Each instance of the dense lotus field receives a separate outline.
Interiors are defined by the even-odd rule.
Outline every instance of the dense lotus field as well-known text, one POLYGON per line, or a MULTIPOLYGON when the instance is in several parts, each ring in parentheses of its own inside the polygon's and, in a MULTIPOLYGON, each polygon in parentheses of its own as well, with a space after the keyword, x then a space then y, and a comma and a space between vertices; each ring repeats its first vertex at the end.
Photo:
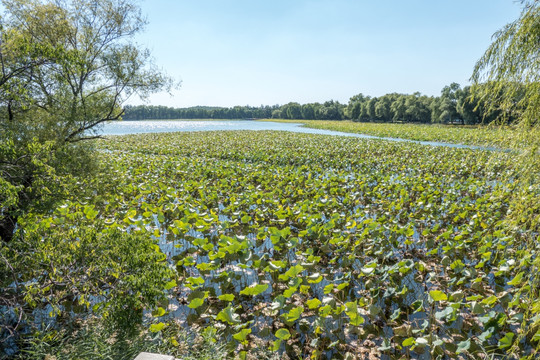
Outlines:
MULTIPOLYGON (((422 124, 406 123, 402 124, 374 123, 343 121, 305 120, 270 120, 285 122, 302 123, 305 127, 319 129, 365 134, 369 135, 382 137, 401 138, 419 141, 428 141, 475 145, 493 147, 506 148, 513 143, 511 141, 517 134, 514 128, 508 127, 502 127, 492 124, 488 126, 453 126, 437 124, 422 124)), ((531 129, 526 134, 522 133, 519 141, 520 145, 527 144, 538 144, 540 140, 540 134, 537 129, 531 129)))
POLYGON ((66 203, 50 220, 56 227, 73 226, 71 218, 153 236, 175 271, 176 282, 170 283, 170 303, 155 310, 152 331, 161 332, 173 318, 197 332, 214 327, 238 357, 272 353, 277 357, 302 358, 456 358, 497 358, 509 354, 534 356, 540 337, 537 326, 540 310, 535 287, 538 283, 538 234, 531 228, 507 225, 506 218, 512 211, 509 200, 513 192, 513 170, 505 154, 476 150, 422 146, 417 144, 277 132, 255 132, 250 131, 135 135, 100 141, 101 155, 109 170, 83 187, 95 190, 94 195, 66 203), (86 217, 67 217, 81 211, 86 217))

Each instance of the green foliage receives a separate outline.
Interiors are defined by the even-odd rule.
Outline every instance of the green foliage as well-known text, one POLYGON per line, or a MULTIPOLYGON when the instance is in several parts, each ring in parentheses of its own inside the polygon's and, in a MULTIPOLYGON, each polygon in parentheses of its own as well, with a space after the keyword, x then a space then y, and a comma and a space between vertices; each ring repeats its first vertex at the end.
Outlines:
POLYGON ((344 118, 345 105, 335 101, 328 101, 323 103, 311 103, 301 105, 297 103, 290 103, 282 105, 266 106, 255 107, 249 106, 235 106, 231 108, 211 107, 203 107, 199 106, 186 108, 174 108, 162 106, 143 105, 133 106, 126 106, 125 119, 133 120, 156 119, 264 119, 268 118, 283 119, 309 119, 340 120, 344 118))
POLYGON ((12 359, 19 360, 41 360, 51 358, 58 360, 107 360, 111 359, 120 360, 132 360, 141 352, 168 354, 186 360, 200 360, 229 359, 224 343, 216 341, 216 331, 207 331, 199 335, 191 334, 177 324, 172 323, 162 332, 155 334, 145 331, 143 327, 138 327, 132 335, 125 337, 120 336, 96 318, 91 318, 84 322, 76 324, 75 329, 65 329, 40 333, 33 338, 27 340, 24 352, 12 359))
POLYGON ((4 0, 0 22, 0 174, 0 284, 3 314, 0 335, 1 342, 11 351, 40 338, 43 328, 52 324, 52 330, 44 333, 41 341, 46 342, 63 326, 70 328, 75 320, 94 314, 119 336, 132 336, 142 318, 144 310, 158 308, 158 302, 166 302, 166 290, 177 285, 165 257, 152 237, 142 229, 120 229, 104 222, 95 204, 87 205, 84 195, 95 196, 100 189, 93 189, 95 194, 88 193, 82 185, 97 168, 92 144, 80 141, 94 137, 99 125, 107 121, 120 119, 122 112, 120 105, 134 93, 144 96, 170 84, 151 64, 148 52, 133 44, 133 36, 145 25, 139 10, 131 1, 107 0, 46 1, 30 0, 4 0), (65 205, 52 213, 60 201, 65 205), (23 333, 30 339, 20 338, 23 333))
POLYGON ((218 320, 231 325, 237 324, 241 323, 237 314, 234 313, 234 310, 230 304, 229 306, 220 311, 216 317, 216 320, 218 320))
MULTIPOLYGON (((17 188, 9 182, 2 178, 0 178, 0 202, 2 205, 2 209, 7 208, 15 207, 18 203, 17 194, 17 188)), ((3 217, 3 210, 0 214, 0 221, 3 217)))
POLYGON ((444 301, 448 300, 448 297, 442 292, 438 290, 434 290, 429 293, 432 300, 437 302, 440 301, 444 301))
POLYGON ((363 122, 374 121, 378 122, 421 123, 442 123, 457 122, 463 124, 489 123, 493 121, 498 113, 492 110, 482 101, 471 97, 470 87, 461 88, 458 84, 454 83, 443 88, 440 97, 428 97, 417 92, 413 94, 401 94, 393 93, 378 97, 372 97, 359 94, 352 97, 346 106, 334 101, 328 101, 324 103, 310 103, 301 105, 297 103, 290 103, 282 105, 254 107, 246 106, 236 106, 232 108, 205 107, 175 108, 160 106, 143 105, 126 107, 125 119, 133 120, 156 119, 281 119, 308 120, 337 120, 350 119, 363 122))
POLYGON ((291 336, 289 330, 285 329, 280 329, 276 331, 275 335, 278 339, 283 340, 288 340, 291 336))
POLYGON ((164 257, 154 241, 147 235, 143 233, 128 234, 117 229, 104 227, 98 223, 93 223, 94 217, 91 207, 76 206, 60 208, 54 217, 31 220, 26 218, 22 224, 25 234, 25 242, 12 242, 4 245, 1 250, 2 257, 7 261, 13 274, 2 273, 3 293, 24 309, 23 319, 32 323, 35 310, 46 312, 48 316, 59 319, 69 319, 70 312, 83 316, 90 313, 102 315, 112 328, 118 331, 126 331, 142 321, 142 309, 157 307, 160 302, 166 300, 164 289, 172 276, 164 257), (9 288, 14 276, 19 286, 15 288, 9 288), (78 226, 73 227, 74 221, 78 226))
POLYGON ((3 70, 0 79, 0 172, 3 184, 8 183, 18 191, 14 200, 12 191, 10 201, 2 204, 1 210, 3 217, 0 221, 0 236, 3 241, 11 241, 19 216, 28 212, 49 209, 54 202, 62 197, 62 176, 87 173, 89 168, 88 146, 79 144, 81 140, 94 137, 103 122, 120 119, 123 111, 120 107, 125 100, 135 93, 143 97, 170 85, 169 79, 160 74, 151 64, 148 52, 133 44, 133 36, 142 29, 144 22, 137 7, 129 1, 109 0, 104 1, 88 0, 45 2, 34 0, 3 0, 0 28, 0 62, 3 70))
POLYGON ((538 40, 540 36, 540 28, 538 24, 540 20, 540 0, 522 1, 524 6, 519 18, 495 33, 493 42, 476 65, 473 74, 473 80, 483 86, 475 86, 473 94, 478 97, 487 99, 491 108, 503 110, 500 115, 503 121, 509 114, 518 113, 519 121, 527 126, 538 125, 538 115, 540 111, 540 58, 538 54, 540 47, 538 40))
MULTIPOLYGON (((241 357, 256 354, 258 348, 268 348, 291 357, 345 354, 355 344, 374 344, 375 353, 397 358, 429 351, 431 356, 497 356, 503 351, 519 357, 538 356, 538 328, 540 324, 538 234, 539 230, 538 141, 536 129, 515 137, 508 128, 500 131, 433 127, 368 128, 374 133, 425 140, 463 141, 483 145, 510 139, 514 152, 427 147, 413 144, 266 132, 144 135, 117 139, 99 146, 104 167, 98 170, 88 158, 93 146, 78 142, 93 137, 99 124, 122 117, 121 103, 134 93, 146 95, 169 83, 149 63, 149 54, 133 44, 132 37, 144 24, 137 7, 129 1, 80 0, 69 2, 5 0, 1 31, 2 91, 0 98, 0 217, 3 241, 0 250, 0 287, 3 303, 15 316, 3 316, 1 339, 8 339, 27 359, 51 355, 70 358, 133 357, 132 351, 153 349, 182 356, 178 325, 164 318, 176 305, 190 309, 183 320, 201 333, 207 357, 219 357, 223 352, 213 339, 219 327, 230 351, 241 357), (159 319, 146 323, 149 333, 140 328, 145 313, 159 319), (94 167, 98 176, 72 177, 94 167), (9 241, 17 224, 19 231, 14 241, 9 241)), ((495 110, 507 110, 528 126, 537 123, 538 82, 537 49, 536 32, 538 1, 527 3, 521 19, 503 30, 476 70, 498 63, 483 90, 498 98, 472 97, 456 83, 444 88, 439 99, 392 93, 378 99, 355 95, 347 108, 337 102, 254 109, 232 108, 227 116, 246 117, 257 112, 288 118, 343 119, 398 121, 477 122, 481 114, 497 115, 495 110), (515 71, 510 79, 496 76, 510 69, 515 71), (513 56, 498 58, 503 49, 513 56)), ((312 125, 364 133, 366 125, 316 123, 312 125)))
POLYGON ((458 144, 465 144, 492 147, 506 148, 512 139, 522 138, 522 146, 535 143, 538 135, 538 130, 532 130, 528 138, 523 140, 521 133, 510 127, 496 127, 482 126, 474 127, 415 124, 364 123, 345 121, 338 122, 334 121, 310 121, 294 120, 295 123, 302 123, 305 127, 328 130, 362 134, 380 137, 386 137, 422 141, 431 141, 458 144))
MULTIPOLYGON (((540 166, 539 156, 540 142, 540 124, 539 120, 540 108, 540 44, 538 40, 540 36, 540 1, 536 0, 522 1, 523 8, 519 18, 494 34, 494 40, 476 65, 472 77, 475 82, 473 89, 474 98, 483 99, 489 109, 499 113, 498 123, 505 123, 510 115, 518 118, 515 135, 506 139, 504 147, 513 150, 512 160, 520 175, 501 174, 502 181, 511 181, 517 184, 512 197, 508 201, 514 210, 505 219, 507 227, 521 228, 531 232, 536 239, 525 243, 526 253, 535 246, 540 230, 540 201, 536 198, 526 195, 539 190, 540 166)), ((540 309, 538 305, 540 276, 537 271, 530 272, 528 266, 521 262, 517 267, 515 276, 507 284, 517 288, 520 296, 534 302, 533 311, 536 315, 540 309)), ((505 337, 499 341, 498 346, 506 352, 515 352, 520 343, 534 337, 540 323, 540 317, 536 317, 533 326, 524 326, 516 333, 507 333, 505 337)), ((532 262, 537 266, 540 262, 536 259, 532 262)))
MULTIPOLYGON (((501 173, 518 176, 512 153, 424 146, 416 144, 271 132, 212 132, 191 134, 153 134, 124 137, 102 143, 104 163, 116 173, 114 182, 103 175, 88 188, 107 188, 97 216, 109 219, 119 227, 134 226, 156 232, 174 251, 167 257, 176 263, 178 275, 178 294, 187 307, 200 299, 185 319, 193 328, 220 327, 232 350, 255 355, 257 347, 272 348, 294 357, 296 345, 309 355, 345 353, 352 342, 369 339, 375 343, 378 352, 398 357, 407 353, 430 352, 433 357, 446 353, 450 357, 462 354, 499 353, 507 335, 520 327, 534 331, 540 310, 533 295, 524 297, 523 286, 530 285, 539 267, 532 223, 516 228, 505 223, 516 207, 508 202, 516 183, 499 181, 501 173)), ((534 354, 531 341, 512 339, 510 350, 522 355, 534 354)), ((523 199, 537 199, 538 189, 532 186, 523 199)), ((453 128, 429 127, 440 132, 453 128)))
MULTIPOLYGON (((317 120, 340 120, 347 119, 364 122, 431 123, 483 124, 494 122, 502 112, 491 106, 489 101, 471 95, 471 87, 467 86, 462 89, 458 83, 453 83, 441 89, 441 97, 429 97, 417 92, 410 94, 391 93, 380 97, 372 97, 359 94, 351 97, 347 105, 343 105, 338 102, 330 101, 323 103, 310 103, 301 105, 293 102, 281 105, 253 107, 249 106, 236 106, 231 108, 207 107, 174 108, 162 106, 143 105, 126 107, 125 119, 135 120, 154 119, 270 119, 317 120)), ((517 115, 511 115, 507 117, 507 122, 513 122, 517 120, 517 115)), ((520 100, 518 95, 515 100, 520 100)))
MULTIPOLYGON (((100 315, 102 323, 127 338, 134 335, 121 330, 141 320, 144 311, 158 318, 147 324, 154 336, 165 336, 174 325, 164 317, 177 306, 188 311, 181 319, 202 334, 218 327, 230 353, 255 356, 262 349, 275 349, 276 355, 297 356, 299 349, 310 356, 327 353, 331 356, 349 351, 351 344, 372 341, 377 355, 401 356, 429 352, 431 356, 498 354, 506 350, 522 356, 537 355, 533 335, 537 332, 540 315, 534 276, 540 268, 534 223, 524 223, 517 227, 508 221, 518 204, 508 203, 519 182, 500 181, 501 172, 517 179, 520 175, 513 153, 425 146, 417 144, 275 132, 211 132, 207 133, 151 134, 116 138, 97 143, 102 168, 95 177, 72 179, 63 185, 73 197, 49 215, 29 214, 19 223, 26 242, 15 242, 3 245, 1 269, 3 292, 23 306, 28 320, 32 310, 48 305, 59 324, 70 324, 66 306, 84 318, 90 309, 100 315), (20 294, 10 288, 19 272, 20 294), (72 305, 63 298, 85 293, 72 305), (167 294, 178 300, 178 304, 165 304, 167 294), (531 337, 511 336, 518 328, 531 337)), ((528 203, 539 197, 539 188, 532 186, 519 194, 528 203)))
POLYGON ((268 284, 255 284, 257 285, 247 287, 243 290, 240 293, 240 295, 252 296, 256 296, 264 292, 268 289, 268 284))

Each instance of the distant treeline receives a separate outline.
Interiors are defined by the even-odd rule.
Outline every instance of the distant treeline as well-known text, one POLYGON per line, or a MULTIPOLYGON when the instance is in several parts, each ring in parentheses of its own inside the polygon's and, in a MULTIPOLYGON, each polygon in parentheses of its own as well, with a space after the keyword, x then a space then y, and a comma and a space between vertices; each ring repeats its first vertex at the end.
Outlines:
MULTIPOLYGON (((343 104, 332 100, 322 103, 315 103, 301 104, 293 102, 283 105, 253 107, 249 106, 237 106, 230 108, 201 106, 185 108, 174 108, 162 106, 126 106, 124 119, 129 120, 162 119, 259 119, 263 118, 317 120, 348 120, 368 122, 387 122, 452 123, 467 124, 488 123, 498 118, 500 114, 496 111, 488 110, 488 105, 471 96, 471 90, 469 86, 462 88, 456 82, 444 87, 438 97, 421 95, 420 93, 408 94, 391 93, 380 97, 373 97, 360 94, 351 97, 348 104, 343 104)), ((510 122, 515 119, 510 115, 505 120, 510 122)))

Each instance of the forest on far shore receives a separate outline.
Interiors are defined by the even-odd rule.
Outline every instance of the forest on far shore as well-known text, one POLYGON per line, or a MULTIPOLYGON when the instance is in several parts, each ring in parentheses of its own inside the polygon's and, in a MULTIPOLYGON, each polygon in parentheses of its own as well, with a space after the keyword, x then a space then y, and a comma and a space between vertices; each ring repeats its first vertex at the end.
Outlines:
MULTIPOLYGON (((372 97, 361 93, 350 98, 348 104, 343 104, 337 101, 332 100, 321 103, 300 104, 295 102, 291 102, 284 105, 278 105, 254 107, 252 106, 216 107, 200 106, 184 108, 177 108, 162 106, 140 105, 136 106, 130 105, 126 106, 123 118, 127 120, 170 119, 268 119, 329 120, 348 120, 369 122, 441 123, 468 124, 490 123, 501 117, 501 112, 495 109, 486 100, 472 96, 470 85, 463 88, 458 84, 454 83, 442 88, 441 95, 436 97, 423 95, 418 92, 411 94, 390 93, 379 97, 372 97)), ((514 122, 518 117, 519 112, 517 108, 514 113, 505 114, 507 122, 514 122)))

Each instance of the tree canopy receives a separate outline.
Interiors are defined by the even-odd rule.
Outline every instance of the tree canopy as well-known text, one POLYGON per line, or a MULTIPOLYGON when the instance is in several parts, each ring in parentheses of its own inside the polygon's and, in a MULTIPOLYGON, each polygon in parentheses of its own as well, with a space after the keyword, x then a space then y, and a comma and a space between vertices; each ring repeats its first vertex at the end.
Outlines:
POLYGON ((538 116, 540 109, 540 0, 532 1, 522 1, 524 6, 519 18, 494 34, 494 40, 480 60, 476 64, 472 78, 475 82, 474 93, 476 97, 484 99, 491 109, 501 110, 502 119, 513 114, 520 118, 521 124, 532 125, 538 124, 538 116))
MULTIPOLYGON (((500 111, 494 107, 490 107, 486 99, 471 96, 471 86, 462 87, 455 82, 441 89, 441 95, 436 97, 424 95, 418 92, 411 94, 391 93, 378 97, 367 96, 362 93, 352 96, 347 104, 342 104, 337 101, 330 100, 323 103, 314 103, 300 104, 295 102, 279 105, 254 107, 250 106, 235 106, 230 108, 218 107, 201 107, 178 108, 150 105, 126 106, 123 118, 127 120, 166 119, 260 119, 265 118, 299 120, 349 120, 367 122, 431 123, 474 124, 489 123, 495 120, 500 111)), ((517 114, 510 114, 505 121, 510 122, 515 121, 517 114)))
POLYGON ((70 1, 2 0, 4 11, 0 18, 0 170, 2 176, 1 197, 10 200, 2 203, 0 215, 0 237, 5 240, 11 239, 19 215, 52 200, 58 183, 54 178, 89 168, 87 145, 78 145, 79 141, 96 137, 100 125, 106 122, 120 119, 123 113, 122 104, 134 94, 144 98, 150 93, 171 87, 172 81, 153 64, 149 51, 137 45, 132 38, 144 28, 145 20, 132 0, 76 0, 70 1))

